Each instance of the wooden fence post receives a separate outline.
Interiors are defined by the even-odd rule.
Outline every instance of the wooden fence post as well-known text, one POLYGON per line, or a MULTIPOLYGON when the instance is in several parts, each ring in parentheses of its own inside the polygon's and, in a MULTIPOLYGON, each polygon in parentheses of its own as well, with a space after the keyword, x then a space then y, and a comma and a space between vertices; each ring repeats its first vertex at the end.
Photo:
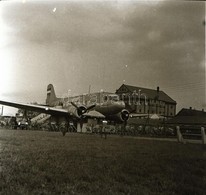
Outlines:
POLYGON ((183 138, 181 132, 180 131, 180 127, 178 126, 176 126, 177 132, 177 141, 181 143, 183 142, 183 138))
POLYGON ((205 131, 204 127, 201 127, 201 132, 202 140, 202 144, 206 144, 206 138, 205 131))

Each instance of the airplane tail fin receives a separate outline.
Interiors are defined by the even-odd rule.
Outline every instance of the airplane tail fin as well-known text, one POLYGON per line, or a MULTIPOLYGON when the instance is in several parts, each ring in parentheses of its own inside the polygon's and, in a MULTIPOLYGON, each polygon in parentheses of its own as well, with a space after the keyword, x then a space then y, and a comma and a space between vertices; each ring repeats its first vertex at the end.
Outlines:
POLYGON ((52 105, 57 99, 54 88, 52 84, 49 84, 47 87, 47 92, 46 105, 52 106, 52 105))

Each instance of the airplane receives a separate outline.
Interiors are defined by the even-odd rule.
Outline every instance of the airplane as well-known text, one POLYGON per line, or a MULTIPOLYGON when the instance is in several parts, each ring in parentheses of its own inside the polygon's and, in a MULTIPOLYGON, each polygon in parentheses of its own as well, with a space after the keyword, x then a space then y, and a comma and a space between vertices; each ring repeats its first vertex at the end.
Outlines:
MULTIPOLYGON (((83 117, 84 116, 95 118, 99 118, 101 113, 101 118, 105 118, 105 120, 112 120, 118 123, 124 122, 128 120, 129 118, 129 111, 125 109, 125 104, 124 102, 119 100, 119 96, 116 94, 109 94, 105 96, 103 102, 99 103, 99 104, 95 102, 95 104, 88 104, 87 107, 87 111, 83 113, 83 117), (94 114, 90 115, 90 110, 94 110, 97 112, 94 114)), ((79 102, 74 100, 75 101, 70 101, 68 97, 66 98, 57 98, 55 92, 54 88, 52 84, 49 84, 47 88, 47 92, 46 105, 48 105, 51 107, 57 107, 62 106, 64 107, 70 104, 71 104, 77 109, 81 108, 84 112, 85 106, 85 102, 80 103, 79 108, 78 106, 79 102)))
POLYGON ((47 87, 46 105, 37 105, 12 102, 0 100, 0 104, 17 108, 34 111, 51 115, 50 120, 51 124, 53 122, 57 124, 63 135, 65 135, 69 125, 71 121, 75 121, 75 123, 81 122, 83 118, 87 117, 94 118, 101 118, 107 120, 112 120, 116 122, 122 122, 126 123, 129 117, 129 111, 125 109, 125 105, 124 102, 118 99, 118 95, 114 94, 106 96, 108 99, 101 104, 97 105, 98 104, 92 104, 87 106, 83 104, 78 104, 71 101, 67 98, 57 98, 55 92, 53 85, 49 84, 47 87))
MULTIPOLYGON (((105 116, 105 120, 112 121, 118 123, 125 123, 129 118, 129 112, 126 108, 125 110, 125 104, 124 102, 119 100, 119 96, 115 94, 110 94, 106 96, 104 96, 104 100, 103 103, 96 104, 96 106, 92 109, 100 113, 105 116)), ((88 114, 85 115, 89 115, 89 112, 88 114)))

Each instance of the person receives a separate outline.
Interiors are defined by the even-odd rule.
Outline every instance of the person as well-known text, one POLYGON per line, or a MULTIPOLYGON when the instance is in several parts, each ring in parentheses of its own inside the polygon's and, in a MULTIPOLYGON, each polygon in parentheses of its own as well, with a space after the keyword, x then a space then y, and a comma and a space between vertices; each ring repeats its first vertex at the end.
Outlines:
POLYGON ((100 126, 101 139, 103 136, 104 135, 105 140, 107 137, 107 133, 106 129, 107 121, 106 122, 105 120, 101 122, 103 123, 101 127, 100 126))

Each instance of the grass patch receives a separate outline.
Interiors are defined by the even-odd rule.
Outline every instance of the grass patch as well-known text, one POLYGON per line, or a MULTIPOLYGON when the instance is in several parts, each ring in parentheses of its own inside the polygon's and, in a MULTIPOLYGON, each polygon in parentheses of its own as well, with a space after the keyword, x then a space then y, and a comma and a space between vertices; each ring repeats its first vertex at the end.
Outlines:
POLYGON ((28 131, 13 130, 0 130, 0 193, 3 194, 204 194, 206 191, 206 146, 195 144, 179 144, 175 142, 170 142, 147 140, 141 140, 130 137, 109 136, 106 140, 97 135, 73 134, 67 134, 64 138, 60 133, 54 132, 28 131))

